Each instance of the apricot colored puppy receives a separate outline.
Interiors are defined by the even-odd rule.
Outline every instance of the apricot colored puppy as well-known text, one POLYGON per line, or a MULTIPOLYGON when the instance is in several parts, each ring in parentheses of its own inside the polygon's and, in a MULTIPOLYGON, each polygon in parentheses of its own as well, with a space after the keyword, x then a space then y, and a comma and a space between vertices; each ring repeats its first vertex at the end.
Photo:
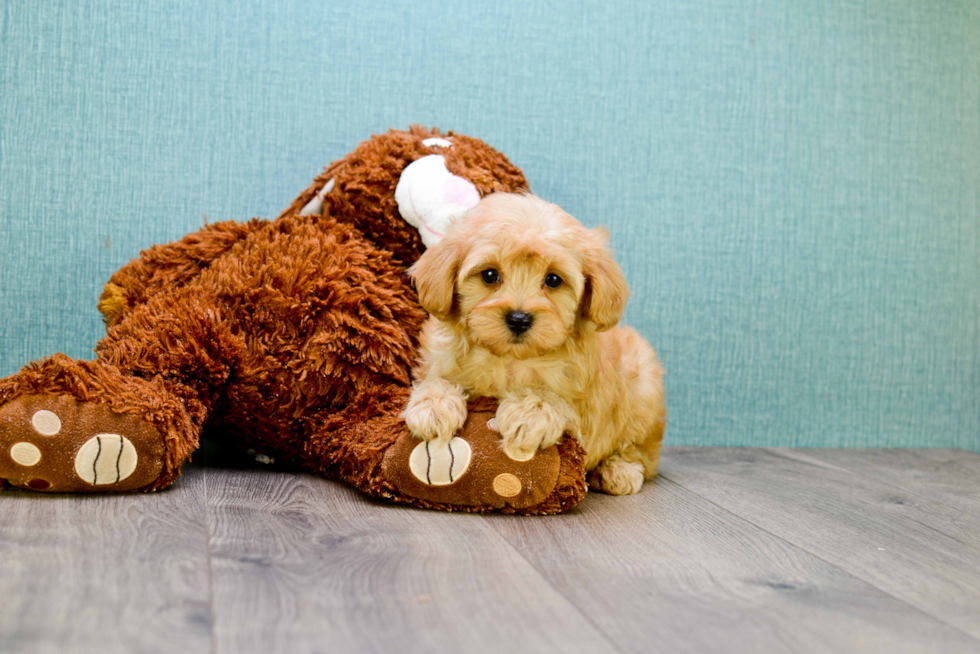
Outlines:
POLYGON ((630 292, 622 273, 606 246, 607 232, 587 229, 557 206, 529 194, 494 193, 485 197, 411 268, 422 306, 431 314, 422 331, 420 360, 414 372, 416 381, 404 416, 409 430, 421 440, 448 439, 464 424, 468 396, 492 396, 500 401, 495 421, 508 457, 529 460, 537 450, 552 446, 567 430, 585 446, 591 487, 612 494, 636 494, 645 479, 655 477, 666 420, 662 366, 652 348, 632 328, 616 327, 630 292))

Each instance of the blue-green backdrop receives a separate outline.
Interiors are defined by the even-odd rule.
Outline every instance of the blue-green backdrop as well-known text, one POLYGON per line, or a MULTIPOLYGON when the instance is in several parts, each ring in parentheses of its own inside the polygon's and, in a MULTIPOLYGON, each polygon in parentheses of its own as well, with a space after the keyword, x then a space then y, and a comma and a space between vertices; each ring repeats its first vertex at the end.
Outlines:
POLYGON ((102 282, 144 246, 177 238, 209 221, 275 215, 326 165, 372 133, 418 121, 482 137, 524 169, 535 190, 590 225, 605 223, 634 292, 626 318, 658 348, 667 366, 672 443, 815 446, 980 446, 980 3, 867 0, 501 1, 482 3, 305 2, 5 0, 0 8, 0 375, 56 350, 87 359, 103 328, 95 306, 102 282))

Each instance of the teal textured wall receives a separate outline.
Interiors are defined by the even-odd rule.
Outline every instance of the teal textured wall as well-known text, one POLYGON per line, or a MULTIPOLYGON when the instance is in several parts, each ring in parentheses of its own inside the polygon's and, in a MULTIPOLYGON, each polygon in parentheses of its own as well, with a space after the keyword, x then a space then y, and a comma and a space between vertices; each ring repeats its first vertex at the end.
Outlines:
POLYGON ((657 346, 669 369, 670 442, 692 444, 980 447, 980 2, 937 2, 750 0, 440 3, 219 2, 195 0, 155 3, 6 0, 0 8, 0 375, 56 350, 86 359, 103 329, 95 306, 101 285, 113 271, 149 244, 175 239, 209 220, 275 215, 326 165, 372 133, 418 121, 479 136, 504 151, 525 170, 534 189, 589 224, 607 224, 634 293, 626 318, 657 346))

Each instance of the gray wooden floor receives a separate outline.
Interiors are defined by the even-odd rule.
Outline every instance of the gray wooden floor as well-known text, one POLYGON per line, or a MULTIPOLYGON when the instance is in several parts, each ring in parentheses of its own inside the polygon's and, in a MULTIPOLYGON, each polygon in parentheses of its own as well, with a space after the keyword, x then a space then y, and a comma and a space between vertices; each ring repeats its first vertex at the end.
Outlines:
POLYGON ((339 484, 303 474, 247 467, 212 449, 169 491, 155 495, 67 497, 0 492, 0 650, 4 652, 167 652, 333 652, 638 652, 980 652, 980 455, 950 450, 804 450, 668 448, 659 478, 634 497, 589 496, 575 513, 546 518, 446 514, 377 504, 339 484))

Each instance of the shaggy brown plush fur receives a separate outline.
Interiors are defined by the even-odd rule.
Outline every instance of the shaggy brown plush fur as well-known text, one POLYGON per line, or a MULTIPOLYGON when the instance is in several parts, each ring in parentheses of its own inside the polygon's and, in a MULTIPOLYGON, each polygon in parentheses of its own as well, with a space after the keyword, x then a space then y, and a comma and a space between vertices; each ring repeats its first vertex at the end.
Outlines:
MULTIPOLYGON (((217 222, 172 244, 153 246, 113 275, 99 300, 109 331, 96 347, 97 360, 82 363, 57 354, 0 381, 0 447, 42 452, 40 463, 24 466, 0 458, 0 475, 18 486, 40 488, 45 467, 57 464, 44 451, 57 437, 23 424, 24 406, 50 408, 65 426, 81 420, 82 403, 95 403, 100 411, 141 416, 164 441, 161 476, 140 490, 157 490, 171 483, 196 447, 202 432, 279 461, 295 463, 329 477, 341 479, 375 496, 426 507, 472 511, 491 510, 492 506, 430 502, 403 494, 381 470, 385 451, 407 432, 399 415, 407 401, 419 330, 426 317, 405 272, 424 249, 416 230, 402 219, 393 195, 401 172, 416 159, 435 153, 445 155, 447 170, 472 182, 481 195, 527 188, 523 174, 502 155, 477 139, 415 127, 374 137, 331 166, 274 221, 217 222), (316 215, 298 215, 331 178, 334 184, 316 215), (434 135, 453 139, 453 148, 436 150, 421 143, 434 135)), ((578 504, 585 492, 582 449, 569 437, 561 447, 561 473, 548 499, 532 507, 497 509, 523 513, 556 513, 578 504)), ((119 484, 89 488, 81 484, 51 491, 120 490, 119 484)), ((148 446, 133 442, 137 455, 144 456, 148 446)), ((118 477, 123 453, 115 463, 118 477)))
POLYGON ((521 171, 504 156, 480 140, 451 132, 444 135, 437 129, 428 130, 416 125, 406 132, 392 130, 382 137, 366 141, 347 157, 331 165, 315 180, 314 184, 296 199, 279 217, 295 216, 331 178, 335 183, 335 189, 325 197, 323 212, 327 215, 342 216, 381 247, 393 253, 406 267, 417 260, 424 249, 417 230, 402 219, 394 197, 394 189, 406 165, 428 154, 443 154, 448 172, 468 180, 475 185, 481 197, 493 192, 527 189, 528 185, 521 171), (452 150, 421 145, 425 139, 441 136, 452 138, 452 150))

